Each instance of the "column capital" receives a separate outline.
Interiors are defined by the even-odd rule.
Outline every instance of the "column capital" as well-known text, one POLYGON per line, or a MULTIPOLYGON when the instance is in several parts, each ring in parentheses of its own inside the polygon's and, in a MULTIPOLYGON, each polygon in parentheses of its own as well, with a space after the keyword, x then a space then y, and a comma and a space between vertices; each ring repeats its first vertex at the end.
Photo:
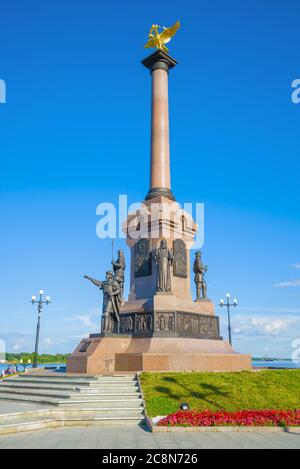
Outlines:
POLYGON ((154 70, 158 68, 161 68, 166 70, 167 71, 176 66, 177 65, 177 61, 173 58, 161 50, 159 49, 152 54, 141 61, 142 64, 152 72, 154 70))

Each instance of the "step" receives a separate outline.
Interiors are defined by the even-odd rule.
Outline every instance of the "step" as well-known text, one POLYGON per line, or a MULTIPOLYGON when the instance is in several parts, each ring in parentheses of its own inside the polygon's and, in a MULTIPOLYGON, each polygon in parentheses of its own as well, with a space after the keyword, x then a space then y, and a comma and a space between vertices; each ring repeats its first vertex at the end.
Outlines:
POLYGON ((26 372, 28 373, 23 373, 19 375, 18 374, 19 378, 30 379, 49 379, 61 380, 65 379, 84 380, 97 380, 98 376, 93 375, 77 374, 76 375, 72 374, 63 373, 47 372, 49 373, 41 372, 40 373, 34 372, 26 372))
POLYGON ((0 387, 0 398, 2 394, 13 394, 29 396, 35 396, 50 397, 62 399, 66 399, 71 398, 75 399, 80 398, 78 399, 84 398, 88 399, 89 397, 93 398, 96 396, 111 395, 115 395, 126 396, 135 395, 139 394, 139 388, 119 389, 100 389, 93 392, 78 391, 74 392, 67 392, 55 390, 42 389, 38 390, 34 390, 32 389, 28 392, 24 391, 24 389, 18 389, 12 386, 10 387, 0 387))
POLYGON ((122 372, 98 374, 73 373, 56 373, 52 371, 48 372, 44 370, 41 372, 35 372, 31 369, 23 376, 34 377, 52 377, 63 380, 64 376, 79 379, 99 379, 109 377, 114 378, 135 377, 137 373, 122 373, 122 372))
POLYGON ((48 406, 40 409, 2 414, 0 414, 0 423, 9 420, 13 420, 21 416, 27 416, 32 417, 48 415, 58 417, 63 416, 92 415, 102 414, 104 412, 113 410, 116 412, 122 411, 125 409, 129 411, 138 411, 143 412, 144 410, 142 400, 134 402, 126 401, 105 401, 96 404, 85 404, 65 406, 48 406))
POLYGON ((136 380, 136 375, 124 375, 118 376, 120 375, 113 376, 109 375, 95 376, 81 376, 83 375, 78 376, 63 374, 61 374, 58 376, 54 374, 41 375, 29 374, 22 374, 15 377, 5 379, 11 379, 18 380, 22 379, 27 380, 49 381, 62 382, 69 381, 86 383, 87 382, 93 382, 112 381, 117 382, 130 381, 136 380))
POLYGON ((49 379, 54 380, 58 382, 68 379, 68 380, 81 381, 91 381, 112 380, 116 380, 120 381, 125 380, 131 380, 136 379, 136 375, 124 375, 120 376, 118 375, 114 376, 110 375, 92 376, 82 375, 71 375, 64 373, 60 373, 57 376, 55 373, 47 374, 36 374, 22 373, 18 375, 10 378, 19 379, 32 379, 45 380, 49 379))
POLYGON ((104 415, 108 415, 115 414, 122 415, 126 414, 131 416, 144 415, 144 409, 142 405, 138 404, 133 407, 129 407, 128 403, 122 402, 120 407, 110 406, 106 402, 106 406, 100 408, 96 407, 72 407, 66 408, 62 407, 53 409, 54 408, 49 408, 32 411, 28 411, 4 414, 0 415, 0 425, 4 425, 6 423, 14 423, 14 422, 24 418, 34 420, 45 417, 58 419, 68 417, 100 417, 104 415))
POLYGON ((110 386, 96 387, 98 388, 90 387, 62 387, 29 386, 21 385, 17 385, 10 383, 5 384, 7 385, 0 385, 0 393, 15 392, 13 391, 19 392, 25 394, 33 394, 40 393, 44 394, 46 392, 50 394, 54 393, 55 394, 71 395, 72 394, 87 394, 91 395, 103 393, 124 393, 139 392, 139 386, 116 386, 114 387, 110 386))
MULTIPOLYGON (((101 408, 105 405, 108 405, 113 406, 113 401, 105 401, 101 400, 87 401, 81 400, 83 401, 73 401, 69 400, 67 401, 57 401, 56 405, 67 408, 68 407, 83 407, 85 408, 90 407, 101 408)), ((133 401, 141 404, 142 400, 139 401, 133 401)), ((126 403, 127 406, 129 402, 128 400, 123 402, 123 403, 127 402, 126 403)), ((117 401, 115 402, 119 402, 121 401, 117 401)))
POLYGON ((4 389, 14 387, 12 388, 18 389, 22 389, 30 391, 32 389, 37 389, 36 390, 40 389, 57 390, 74 391, 76 389, 83 389, 87 392, 91 390, 95 390, 99 389, 98 387, 82 386, 79 387, 74 385, 75 386, 60 384, 52 384, 42 383, 36 382, 38 383, 34 383, 28 382, 30 383, 22 382, 15 382, 9 381, 4 383, 4 382, 0 384, 0 391, 2 387, 4 389))
POLYGON ((9 384, 15 383, 30 384, 28 383, 36 384, 40 384, 44 386, 52 385, 57 386, 55 385, 61 384, 70 386, 75 387, 79 386, 86 387, 93 386, 98 382, 85 381, 63 380, 65 381, 59 383, 58 381, 48 379, 46 380, 28 379, 24 380, 23 378, 7 378, 1 383, 0 388, 4 383, 11 383, 9 384))
POLYGON ((15 401, 26 402, 43 404, 52 405, 58 405, 59 401, 58 399, 48 398, 43 398, 40 396, 19 395, 17 395, 19 394, 0 393, 0 400, 6 400, 15 401))
POLYGON ((84 397, 68 398, 63 398, 47 396, 35 395, 15 394, 12 393, 8 394, 0 394, 0 400, 13 400, 18 401, 50 404, 57 405, 70 405, 73 403, 77 404, 84 403, 100 403, 110 401, 118 401, 123 398, 126 401, 135 401, 142 398, 140 395, 135 396, 135 395, 124 396, 119 394, 114 396, 110 395, 104 395, 91 397, 82 396, 84 397))
POLYGON ((64 382, 59 382, 47 380, 27 380, 8 378, 0 382, 0 387, 9 385, 24 386, 32 386, 60 388, 60 387, 83 388, 89 388, 91 387, 96 388, 100 388, 105 386, 118 387, 129 387, 138 385, 136 381, 124 381, 120 382, 106 381, 105 380, 101 381, 86 382, 65 380, 64 382))
POLYGON ((15 390, 16 392, 27 393, 42 393, 46 392, 50 394, 60 394, 64 395, 85 393, 86 394, 109 393, 125 393, 138 392, 140 387, 136 386, 104 386, 96 388, 76 387, 70 389, 60 388, 58 389, 54 387, 50 388, 46 386, 44 387, 29 388, 21 386, 16 386, 12 384, 0 385, 0 392, 7 392, 7 390, 15 390))
POLYGON ((139 402, 143 400, 140 397, 136 398, 132 397, 121 399, 122 396, 103 396, 92 399, 62 399, 52 398, 40 396, 28 396, 11 394, 7 394, 4 398, 0 395, 0 400, 4 400, 24 402, 29 402, 43 404, 52 405, 69 406, 74 405, 78 406, 82 404, 87 405, 91 405, 102 406, 106 402, 139 402))
POLYGON ((48 428, 52 428, 66 426, 109 425, 109 426, 116 425, 120 426, 137 425, 144 422, 144 418, 140 416, 133 416, 133 417, 125 415, 120 416, 101 417, 64 417, 60 419, 52 418, 40 418, 36 420, 26 419, 21 419, 11 424, 0 425, 0 435, 4 435, 21 432, 38 430, 48 428))
POLYGON ((67 420, 71 420, 75 421, 80 420, 90 421, 99 420, 122 420, 123 418, 127 419, 138 420, 143 420, 144 417, 142 413, 135 414, 131 413, 119 413, 115 412, 107 416, 88 416, 80 415, 75 417, 73 416, 61 415, 63 416, 53 416, 49 415, 41 416, 20 416, 13 421, 9 422, 1 422, 0 427, 11 426, 22 423, 43 421, 48 420, 55 420, 60 421, 67 420))
POLYGON ((137 381, 134 380, 130 381, 125 381, 115 382, 111 380, 106 381, 106 380, 94 382, 90 382, 88 386, 87 383, 73 382, 72 384, 65 382, 51 382, 40 380, 27 380, 7 378, 0 383, 0 387, 9 386, 24 387, 29 388, 33 387, 38 387, 59 389, 61 388, 72 389, 80 387, 85 388, 93 388, 97 389, 106 386, 127 387, 133 386, 137 386, 137 381))
POLYGON ((16 377, 14 378, 5 378, 0 384, 0 386, 5 385, 5 383, 18 383, 27 384, 31 383, 34 384, 38 384, 46 386, 51 385, 56 386, 60 384, 67 386, 76 386, 74 387, 82 386, 87 387, 91 386, 96 387, 100 387, 106 384, 114 386, 120 386, 127 385, 129 386, 137 382, 134 380, 123 380, 117 381, 109 380, 93 381, 89 380, 89 381, 69 379, 60 380, 60 381, 54 379, 46 378, 48 379, 26 378, 22 377, 20 378, 16 377))
POLYGON ((104 402, 119 401, 123 399, 127 402, 131 401, 134 402, 138 401, 142 401, 140 394, 130 395, 126 396, 122 395, 102 395, 101 398, 89 400, 85 399, 84 400, 80 399, 75 400, 67 399, 63 399, 63 400, 56 398, 28 395, 4 393, 0 393, 0 400, 7 400, 25 402, 38 403, 48 405, 69 405, 74 404, 78 405, 82 403, 87 404, 92 404, 96 402, 100 405, 104 402))

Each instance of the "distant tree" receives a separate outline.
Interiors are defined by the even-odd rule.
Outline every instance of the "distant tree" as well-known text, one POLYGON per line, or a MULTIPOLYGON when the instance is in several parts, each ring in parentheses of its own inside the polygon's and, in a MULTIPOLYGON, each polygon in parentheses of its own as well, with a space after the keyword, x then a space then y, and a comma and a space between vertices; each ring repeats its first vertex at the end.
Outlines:
MULTIPOLYGON (((38 356, 38 363, 42 364, 53 363, 67 363, 67 358, 71 355, 69 354, 41 354, 39 355, 38 356)), ((26 364, 30 359, 32 363, 34 359, 34 353, 24 352, 20 352, 22 353, 8 353, 6 354, 6 358, 7 362, 12 363, 20 363, 21 358, 25 364, 26 364)))

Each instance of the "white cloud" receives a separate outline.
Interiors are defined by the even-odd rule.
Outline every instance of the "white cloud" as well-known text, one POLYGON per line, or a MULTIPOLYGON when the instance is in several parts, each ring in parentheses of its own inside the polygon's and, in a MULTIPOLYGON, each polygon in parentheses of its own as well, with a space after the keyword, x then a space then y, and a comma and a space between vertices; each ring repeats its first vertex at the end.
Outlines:
POLYGON ((292 265, 291 263, 291 267, 295 268, 296 269, 300 269, 300 263, 293 263, 292 265))
MULTIPOLYGON (((89 334, 84 330, 75 334, 64 328, 54 330, 51 336, 47 335, 41 337, 39 353, 69 353, 73 351, 80 340, 84 337, 88 337, 89 334)), ((35 338, 35 334, 28 334, 17 332, 1 332, 1 338, 6 345, 6 351, 15 353, 26 352, 31 352, 34 350, 35 338)), ((82 324, 76 323, 82 328, 82 324)), ((0 341, 1 346, 1 339, 0 341)))
POLYGON ((92 308, 91 310, 90 308, 86 314, 81 314, 81 313, 70 316, 60 317, 53 320, 54 323, 67 323, 76 321, 80 320, 79 321, 83 322, 86 321, 82 318, 90 317, 88 318, 99 317, 100 315, 99 308, 92 308))
MULTIPOLYGON (((13 342, 11 346, 14 352, 17 352, 23 349, 24 346, 26 346, 26 341, 27 337, 17 337, 17 339, 15 340, 13 340, 13 342)), ((20 335, 19 333, 18 335, 20 335)))
POLYGON ((282 282, 274 284, 274 287, 283 288, 296 287, 300 287, 300 279, 298 279, 298 280, 282 282))
POLYGON ((51 338, 49 337, 45 337, 43 341, 44 346, 48 348, 49 347, 53 344, 53 342, 51 338))
POLYGON ((262 335, 273 336, 277 336, 284 332, 287 332, 291 326, 300 323, 300 318, 296 316, 268 317, 258 317, 260 316, 248 317, 236 316, 233 321, 233 329, 234 333, 239 334, 262 335))
POLYGON ((75 315, 74 318, 75 319, 81 322, 82 322, 83 325, 88 328, 94 328, 94 329, 98 327, 98 325, 92 322, 91 317, 93 317, 93 315, 87 314, 83 315, 75 315))

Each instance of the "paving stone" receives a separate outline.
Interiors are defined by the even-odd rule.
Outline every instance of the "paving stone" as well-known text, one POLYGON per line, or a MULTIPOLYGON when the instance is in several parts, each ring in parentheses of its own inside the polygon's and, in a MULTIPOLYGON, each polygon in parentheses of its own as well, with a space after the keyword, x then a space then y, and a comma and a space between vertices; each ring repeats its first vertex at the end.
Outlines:
POLYGON ((182 449, 186 448, 205 449, 210 448, 215 449, 228 448, 289 448, 300 449, 300 434, 251 432, 251 433, 232 432, 228 433, 217 432, 213 433, 193 433, 153 434, 137 426, 128 433, 128 428, 116 427, 75 427, 44 430, 0 437, 0 448, 58 448, 65 448, 72 449, 77 448, 98 449, 182 449))

